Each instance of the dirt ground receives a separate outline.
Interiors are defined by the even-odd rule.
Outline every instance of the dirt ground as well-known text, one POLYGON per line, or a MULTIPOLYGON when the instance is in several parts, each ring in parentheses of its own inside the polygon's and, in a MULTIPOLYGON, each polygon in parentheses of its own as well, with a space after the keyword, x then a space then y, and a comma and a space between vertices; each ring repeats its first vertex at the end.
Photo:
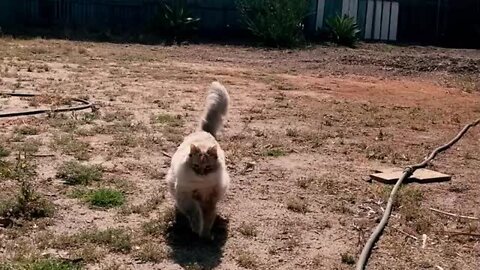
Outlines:
MULTIPOLYGON (((69 97, 87 98, 96 104, 95 111, 0 119, 0 145, 10 154, 3 158, 7 170, 18 164, 19 152, 25 153, 24 163, 37 173, 28 178, 35 192, 54 205, 54 213, 42 218, 11 218, 14 224, 0 229, 0 269, 14 269, 41 261, 57 259, 90 269, 352 269, 364 243, 381 217, 391 187, 369 181, 368 175, 378 168, 406 166, 421 161, 435 147, 449 140, 467 123, 480 117, 480 51, 368 44, 352 49, 319 46, 301 50, 265 50, 257 48, 216 45, 195 45, 176 47, 113 44, 49 40, 0 39, 0 90, 41 93, 36 99, 0 96, 0 112, 70 104, 69 97), (183 136, 194 130, 203 107, 207 87, 214 79, 222 82, 230 92, 231 100, 228 122, 219 136, 220 143, 226 152, 232 184, 227 196, 220 204, 214 243, 204 243, 191 235, 183 219, 172 217, 172 200, 167 193, 164 178, 172 154, 183 136), (98 164, 103 172, 102 179, 85 184, 67 185, 57 171, 67 160, 79 160, 83 164, 98 164), (80 194, 108 187, 121 192, 126 199, 112 207, 100 207, 80 194)), ((435 159, 430 168, 453 175, 450 182, 427 184, 409 184, 402 188, 393 215, 369 262, 369 269, 480 269, 480 225, 478 220, 458 218, 434 212, 431 208, 466 216, 480 217, 480 135, 478 126, 453 148, 435 159), (472 235, 456 235, 452 232, 464 232, 472 235), (422 248, 422 234, 428 238, 422 248)), ((17 196, 21 181, 0 171, 0 203, 6 204, 17 196)))

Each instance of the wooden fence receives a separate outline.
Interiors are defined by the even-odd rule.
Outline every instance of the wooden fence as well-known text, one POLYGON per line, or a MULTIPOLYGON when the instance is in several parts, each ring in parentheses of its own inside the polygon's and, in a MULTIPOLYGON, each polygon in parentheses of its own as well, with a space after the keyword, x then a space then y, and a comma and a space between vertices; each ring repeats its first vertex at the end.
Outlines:
POLYGON ((345 14, 355 18, 361 30, 361 37, 366 40, 373 40, 430 43, 450 44, 457 46, 480 47, 480 0, 317 0, 315 28, 325 27, 325 23, 328 18, 337 14, 345 14))
MULTIPOLYGON (((139 32, 143 31, 151 21, 162 4, 162 0, 0 0, 0 24, 13 26, 20 25, 27 27, 60 27, 90 30, 97 29, 101 30, 108 29, 114 32, 134 31, 139 32)), ((239 15, 235 7, 235 0, 187 0, 188 6, 194 15, 201 18, 200 25, 201 30, 208 31, 215 30, 219 31, 240 28, 239 15)), ((168 0, 165 2, 171 2, 176 0, 168 0)))
MULTIPOLYGON (((370 40, 413 42, 417 41, 429 43, 443 41, 454 42, 463 40, 472 44, 480 44, 480 0, 310 0, 310 6, 305 27, 307 34, 313 34, 317 30, 326 26, 326 20, 337 14, 346 14, 355 18, 361 30, 361 39, 370 40)), ((20 26, 25 28, 40 27, 48 29, 61 28, 67 28, 72 30, 101 31, 110 31, 114 33, 138 33, 144 31, 155 15, 163 0, 0 0, 0 27, 11 28, 20 26)), ((186 0, 194 15, 201 18, 200 29, 205 33, 213 33, 217 35, 235 32, 242 29, 238 12, 235 7, 235 0, 186 0)))
POLYGON ((346 15, 355 18, 361 30, 361 37, 366 40, 372 40, 397 41, 397 34, 399 14, 399 2, 396 0, 318 0, 316 18, 316 27, 319 28, 325 27, 327 18, 337 15, 346 15))

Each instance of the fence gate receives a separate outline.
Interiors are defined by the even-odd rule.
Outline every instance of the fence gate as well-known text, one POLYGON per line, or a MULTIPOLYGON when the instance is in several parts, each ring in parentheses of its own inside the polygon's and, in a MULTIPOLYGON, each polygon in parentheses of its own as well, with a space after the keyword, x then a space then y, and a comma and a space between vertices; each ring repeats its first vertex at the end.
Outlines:
POLYGON ((317 0, 317 5, 316 28, 319 29, 326 27, 326 20, 329 18, 339 14, 349 16, 355 18, 361 30, 361 37, 367 40, 397 41, 397 35, 399 12, 399 4, 398 0, 317 0))

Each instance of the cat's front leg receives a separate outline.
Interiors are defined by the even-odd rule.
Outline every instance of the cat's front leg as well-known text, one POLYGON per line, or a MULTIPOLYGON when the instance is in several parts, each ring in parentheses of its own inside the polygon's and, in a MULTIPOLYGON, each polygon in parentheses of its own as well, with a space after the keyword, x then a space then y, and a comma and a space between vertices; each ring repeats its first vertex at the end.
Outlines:
POLYGON ((211 234, 211 231, 215 221, 216 217, 216 205, 219 198, 219 193, 217 189, 215 187, 204 201, 202 201, 201 206, 203 215, 204 225, 201 235, 203 238, 211 240, 213 238, 211 234))
POLYGON ((202 233, 204 226, 204 222, 202 210, 199 202, 193 198, 192 194, 187 192, 177 193, 177 206, 179 209, 187 218, 189 220, 190 226, 193 232, 199 235, 202 233))

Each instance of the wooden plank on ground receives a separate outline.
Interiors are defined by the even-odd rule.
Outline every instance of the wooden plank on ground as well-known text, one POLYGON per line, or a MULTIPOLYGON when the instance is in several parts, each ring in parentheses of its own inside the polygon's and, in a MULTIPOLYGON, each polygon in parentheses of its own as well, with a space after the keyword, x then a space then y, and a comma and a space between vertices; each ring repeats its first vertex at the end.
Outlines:
MULTIPOLYGON (((406 182, 429 183, 438 182, 442 182, 451 180, 451 176, 446 174, 427 169, 419 169, 414 172, 414 174, 406 180, 406 182)), ((395 184, 398 179, 403 175, 403 169, 399 168, 387 168, 379 170, 375 173, 370 175, 371 178, 376 181, 387 184, 395 184)))

